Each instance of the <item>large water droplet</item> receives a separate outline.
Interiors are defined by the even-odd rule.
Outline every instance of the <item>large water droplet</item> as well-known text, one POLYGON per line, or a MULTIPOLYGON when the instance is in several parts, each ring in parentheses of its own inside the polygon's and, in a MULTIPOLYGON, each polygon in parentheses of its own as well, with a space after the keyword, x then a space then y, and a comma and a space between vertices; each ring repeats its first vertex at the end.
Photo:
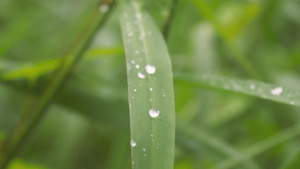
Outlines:
POLYGON ((160 111, 154 108, 151 108, 149 111, 149 115, 153 118, 155 118, 159 116, 160 112, 160 111))
POLYGON ((144 79, 145 77, 145 75, 143 73, 139 72, 138 75, 139 78, 144 79))
POLYGON ((135 147, 136 146, 136 142, 133 140, 130 141, 131 147, 135 147))
POLYGON ((145 68, 147 73, 150 74, 154 74, 156 70, 156 67, 152 65, 146 65, 146 67, 145 68))
POLYGON ((274 95, 278 96, 283 92, 283 88, 281 87, 277 87, 273 89, 270 90, 272 91, 270 91, 272 95, 274 95))

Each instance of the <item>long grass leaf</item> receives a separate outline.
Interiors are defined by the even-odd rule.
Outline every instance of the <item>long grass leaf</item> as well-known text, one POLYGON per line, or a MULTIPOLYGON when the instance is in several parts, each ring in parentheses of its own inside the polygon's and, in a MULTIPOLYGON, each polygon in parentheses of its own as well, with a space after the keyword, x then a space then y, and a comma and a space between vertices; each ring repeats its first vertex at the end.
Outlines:
MULTIPOLYGON (((48 74, 52 73, 62 60, 63 59, 51 59, 53 60, 48 60, 43 62, 24 66, 21 66, 15 69, 7 71, 4 68, 4 73, 2 73, 0 77, 1 81, 6 81, 20 79, 25 79, 34 81, 38 78, 47 74, 48 74)), ((123 54, 124 52, 122 47, 116 47, 112 48, 107 48, 91 49, 86 52, 83 59, 85 60, 94 59, 99 57, 103 57, 107 55, 116 54, 123 54)), ((70 64, 72 60, 68 59, 65 64, 70 64)))
POLYGON ((291 105, 300 106, 300 91, 295 89, 291 89, 277 85, 270 84, 258 81, 252 80, 245 80, 234 78, 230 78, 213 75, 193 76, 180 75, 175 78, 175 82, 179 84, 187 85, 215 90, 231 92, 249 95, 268 100, 274 101, 291 105))
POLYGON ((171 64, 168 52, 162 36, 149 15, 143 11, 137 2, 131 2, 133 3, 123 4, 122 15, 120 19, 122 28, 122 34, 125 48, 127 67, 129 103, 130 111, 131 144, 132 148, 132 169, 173 169, 175 138, 175 118, 173 84, 171 64))
MULTIPOLYGON (((0 151, 0 168, 6 168, 7 165, 15 155, 15 154, 29 135, 32 130, 33 130, 40 120, 45 111, 49 105, 53 97, 56 93, 72 69, 79 61, 88 47, 94 35, 98 30, 99 26, 103 24, 105 19, 106 14, 100 11, 99 10, 99 6, 95 6, 95 9, 91 11, 91 16, 88 21, 83 30, 74 43, 66 56, 62 61, 60 66, 56 74, 54 74, 50 82, 42 93, 36 98, 32 100, 25 109, 16 125, 13 130, 9 135, 5 141, 1 144, 0 151)), ((109 8, 108 4, 102 4, 108 6, 109 8)))

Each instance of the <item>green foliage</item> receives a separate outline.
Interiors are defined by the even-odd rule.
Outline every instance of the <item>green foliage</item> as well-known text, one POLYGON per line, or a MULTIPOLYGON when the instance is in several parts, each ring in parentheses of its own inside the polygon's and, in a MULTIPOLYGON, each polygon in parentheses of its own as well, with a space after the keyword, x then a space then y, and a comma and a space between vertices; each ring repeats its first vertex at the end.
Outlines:
POLYGON ((60 0, 47 1, 43 0, 17 1, 2 0, 0 4, 0 143, 4 145, 15 145, 13 153, 6 153, 0 149, 0 157, 11 164, 6 168, 100 169, 143 169, 160 168, 189 169, 208 168, 215 169, 264 168, 297 169, 299 165, 299 131, 300 79, 300 22, 299 17, 300 5, 297 0, 228 1, 206 0, 143 0, 129 1, 117 0, 114 6, 106 6, 107 0, 80 1, 60 0), (17 128, 23 135, 28 128, 28 137, 19 137, 18 144, 12 138, 17 128), (157 118, 149 117, 149 111, 153 106, 161 112, 157 118), (148 64, 156 66, 155 74, 147 74, 145 68, 148 64), (135 147, 130 147, 130 140, 137 142, 135 147), (142 80, 138 76, 139 71, 146 76, 142 80), (103 23, 99 29, 95 28, 99 22, 103 23), (44 114, 39 118, 32 118, 37 114, 44 114), (94 11, 97 15, 93 18, 89 18, 94 11), (172 71, 175 75, 172 83, 172 71), (176 129, 174 115, 176 113, 176 129))

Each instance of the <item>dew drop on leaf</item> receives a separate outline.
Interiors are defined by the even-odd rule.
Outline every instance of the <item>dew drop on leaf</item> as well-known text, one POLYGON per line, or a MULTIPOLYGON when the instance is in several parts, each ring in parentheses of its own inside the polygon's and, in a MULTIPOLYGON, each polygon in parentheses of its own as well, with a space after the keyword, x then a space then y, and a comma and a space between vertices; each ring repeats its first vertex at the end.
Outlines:
POLYGON ((274 95, 278 96, 283 92, 283 88, 281 87, 277 87, 273 89, 270 90, 272 91, 270 91, 272 95, 274 95))
POLYGON ((150 74, 154 74, 156 70, 156 67, 152 65, 146 65, 146 67, 145 68, 147 73, 150 74))
POLYGON ((151 108, 149 111, 149 115, 153 118, 154 118, 158 117, 160 113, 159 110, 155 109, 156 108, 151 108))
POLYGON ((130 141, 131 147, 135 147, 136 146, 136 142, 133 140, 130 141))
POLYGON ((102 4, 99 8, 100 12, 105 13, 109 10, 109 6, 106 4, 102 4))
POLYGON ((251 84, 250 87, 251 90, 253 90, 257 87, 253 84, 251 84))
POLYGON ((138 76, 140 79, 144 79, 145 77, 146 76, 142 73, 140 72, 139 71, 138 76))

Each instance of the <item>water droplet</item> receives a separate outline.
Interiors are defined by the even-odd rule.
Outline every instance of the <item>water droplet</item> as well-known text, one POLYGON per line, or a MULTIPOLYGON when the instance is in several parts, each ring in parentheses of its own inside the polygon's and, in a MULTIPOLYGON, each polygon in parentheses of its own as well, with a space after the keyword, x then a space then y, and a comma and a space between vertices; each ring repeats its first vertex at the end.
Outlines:
POLYGON ((153 89, 151 88, 148 89, 151 91, 153 91, 153 89))
POLYGON ((129 32, 127 35, 130 37, 133 36, 134 33, 133 32, 129 32))
POLYGON ((270 90, 272 91, 270 91, 272 95, 274 95, 278 96, 283 92, 283 88, 281 87, 277 87, 273 89, 270 90))
POLYGON ((143 155, 146 156, 146 154, 143 155))
POLYGON ((253 90, 256 88, 255 84, 250 84, 250 89, 253 90))
POLYGON ((144 79, 145 77, 145 75, 143 73, 139 72, 138 75, 139 78, 144 79))
POLYGON ((152 102, 152 99, 150 99, 150 102, 152 102))
POLYGON ((144 149, 143 147, 143 151, 146 151, 145 147, 144 149))
POLYGON ((133 60, 130 61, 132 62, 130 63, 135 64, 135 61, 133 60))
POLYGON ((106 4, 102 4, 99 8, 100 12, 105 13, 109 10, 109 6, 106 4))
POLYGON ((149 115, 153 118, 155 118, 159 116, 160 112, 160 111, 154 108, 151 108, 149 111, 149 115))
POLYGON ((137 19, 141 19, 142 18, 142 14, 140 13, 136 13, 136 17, 137 19))
POLYGON ((135 147, 136 146, 136 142, 133 140, 130 141, 131 147, 135 147))
POLYGON ((145 69, 146 67, 146 72, 149 74, 154 74, 156 70, 156 67, 152 65, 146 65, 145 69))
POLYGON ((134 52, 137 54, 139 54, 139 51, 137 50, 134 52))
POLYGON ((164 94, 161 96, 166 97, 166 95, 164 94))
POLYGON ((135 67, 138 69, 140 68, 140 65, 137 64, 135 67))
POLYGON ((296 103, 293 101, 291 101, 290 104, 294 105, 296 103))
POLYGON ((134 92, 138 91, 136 90, 138 89, 134 89, 134 92))
POLYGON ((151 137, 153 137, 153 134, 151 134, 151 137))

